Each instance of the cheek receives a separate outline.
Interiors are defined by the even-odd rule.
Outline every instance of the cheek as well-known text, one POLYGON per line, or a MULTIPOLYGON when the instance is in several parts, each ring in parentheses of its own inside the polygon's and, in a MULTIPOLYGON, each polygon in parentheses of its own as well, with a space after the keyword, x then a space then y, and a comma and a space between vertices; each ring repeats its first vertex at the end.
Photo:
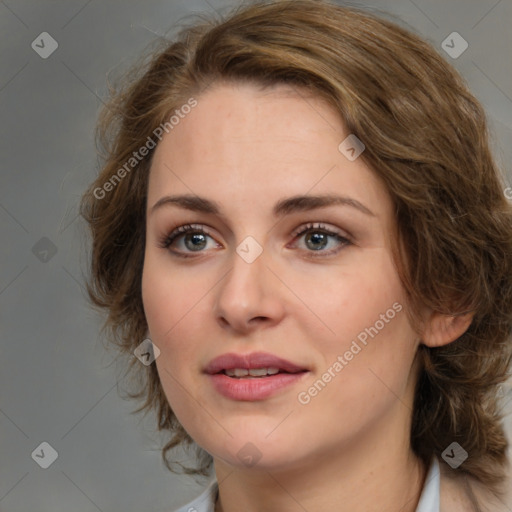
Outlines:
POLYGON ((193 383, 190 379, 191 370, 197 363, 197 348, 192 340, 201 339, 193 333, 198 323, 193 320, 195 309, 199 309, 200 304, 199 300, 200 294, 195 287, 196 293, 189 293, 188 288, 184 288, 183 277, 177 272, 170 274, 167 268, 154 257, 148 256, 145 262, 142 278, 142 297, 151 340, 160 349, 160 354, 156 361, 156 365, 161 383, 169 405, 180 422, 190 425, 193 406, 196 402, 190 400, 189 394, 193 387, 193 383))
POLYGON ((145 261, 142 277, 142 297, 145 315, 147 320, 150 333, 154 342, 156 343, 156 338, 160 338, 167 324, 167 329, 171 328, 173 323, 173 318, 168 315, 176 311, 171 302, 173 302, 169 287, 167 285, 167 280, 165 275, 159 274, 150 259, 145 261))
POLYGON ((404 292, 398 277, 390 259, 385 251, 380 250, 370 251, 368 255, 358 259, 357 265, 353 265, 346 271, 337 275, 335 279, 325 279, 325 287, 310 287, 307 292, 307 300, 324 324, 330 328, 332 341, 326 348, 333 350, 348 350, 351 341, 360 334, 364 338, 365 331, 377 323, 378 330, 389 331, 390 325, 396 323, 394 319, 398 309, 403 309, 404 301, 404 292), (383 323, 380 316, 383 315, 388 322, 383 323))
POLYGON ((337 343, 324 344, 325 367, 321 368, 315 378, 300 390, 304 392, 300 397, 302 403, 309 400, 302 411, 311 418, 323 418, 322 428, 326 438, 343 438, 348 439, 368 426, 380 423, 383 418, 407 414, 412 407, 407 398, 410 388, 410 373, 414 358, 415 350, 405 311, 401 310, 376 335, 374 330, 361 331, 367 335, 366 345, 355 336, 337 336, 337 343))
POLYGON ((350 410, 357 416, 365 416, 375 402, 386 403, 388 399, 396 400, 394 394, 401 395, 405 390, 415 353, 415 335, 409 323, 405 310, 405 295, 391 260, 377 255, 375 251, 373 261, 366 266, 363 260, 357 272, 349 272, 325 289, 325 293, 309 294, 310 300, 315 301, 322 320, 330 329, 330 335, 316 338, 316 348, 322 355, 322 363, 318 369, 320 380, 317 387, 321 389, 318 394, 324 395, 317 402, 338 404, 340 412, 350 410), (330 382, 322 387, 325 380, 330 382))
POLYGON ((155 362, 166 392, 172 383, 171 375, 175 375, 177 370, 186 366, 187 355, 183 348, 178 346, 176 334, 182 324, 186 323, 187 301, 188 294, 182 292, 178 294, 176 290, 183 290, 179 283, 176 279, 165 272, 165 268, 156 258, 148 256, 145 261, 142 277, 142 299, 150 337, 151 341, 160 349, 160 355, 155 362))
POLYGON ((171 337, 172 332, 177 324, 184 318, 198 300, 200 294, 197 287, 186 281, 183 273, 176 269, 171 272, 172 268, 165 256, 148 251, 145 258, 142 276, 142 297, 145 315, 148 322, 150 333, 162 343, 171 337))
POLYGON ((163 366, 174 375, 179 376, 180 380, 186 379, 193 365, 199 365, 198 356, 201 340, 204 340, 204 320, 208 314, 208 281, 193 277, 190 273, 180 271, 178 266, 171 267, 165 257, 149 255, 145 261, 142 277, 142 298, 150 336, 161 352, 161 356, 157 360, 157 365, 163 366))

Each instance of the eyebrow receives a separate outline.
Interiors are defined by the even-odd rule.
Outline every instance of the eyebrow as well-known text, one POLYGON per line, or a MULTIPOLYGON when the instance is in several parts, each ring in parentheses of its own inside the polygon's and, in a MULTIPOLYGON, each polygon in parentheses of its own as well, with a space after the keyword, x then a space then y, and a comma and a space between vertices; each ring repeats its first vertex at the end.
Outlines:
MULTIPOLYGON (((275 205, 273 209, 273 213, 274 217, 282 217, 285 215, 298 212, 303 212, 331 206, 349 206, 369 216, 376 217, 374 213, 364 205, 355 199, 345 196, 327 194, 325 195, 299 195, 279 200, 275 205)), ((174 205, 187 210, 209 214, 220 215, 221 209, 220 205, 216 202, 203 197, 191 194, 165 196, 161 198, 151 207, 150 214, 165 206, 174 205)))

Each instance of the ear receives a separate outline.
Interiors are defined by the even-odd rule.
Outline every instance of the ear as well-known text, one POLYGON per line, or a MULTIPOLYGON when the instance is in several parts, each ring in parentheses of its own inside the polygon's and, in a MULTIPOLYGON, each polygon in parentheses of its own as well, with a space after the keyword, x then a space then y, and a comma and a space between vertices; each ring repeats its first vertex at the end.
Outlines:
POLYGON ((447 315, 437 312, 430 312, 430 319, 426 321, 422 335, 422 340, 424 344, 430 347, 438 347, 446 345, 458 339, 469 327, 474 317, 474 313, 467 313, 453 316, 447 315))

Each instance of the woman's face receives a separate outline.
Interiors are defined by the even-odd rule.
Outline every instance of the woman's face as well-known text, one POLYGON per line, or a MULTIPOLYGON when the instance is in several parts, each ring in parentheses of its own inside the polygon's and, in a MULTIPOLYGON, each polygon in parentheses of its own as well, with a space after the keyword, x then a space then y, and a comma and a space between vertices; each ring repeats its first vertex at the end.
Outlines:
POLYGON ((263 91, 252 85, 217 85, 197 99, 197 105, 166 134, 156 149, 151 167, 147 203, 147 234, 142 285, 144 307, 151 339, 161 352, 156 362, 162 385, 173 412, 194 440, 216 458, 235 466, 285 467, 367 444, 374 438, 399 434, 402 444, 408 437, 415 373, 412 369, 418 341, 405 313, 405 296, 391 257, 391 235, 394 225, 392 200, 380 181, 350 147, 350 140, 339 150, 340 143, 349 136, 337 114, 322 99, 297 94, 283 86, 263 91), (279 374, 254 378, 227 376, 222 369, 279 368, 279 374), (242 361, 221 360, 217 367, 209 366, 215 358, 229 353, 242 356, 242 361), (176 233, 175 229, 192 223, 192 231, 176 233), (245 357, 264 352, 270 359, 245 357), (271 357, 292 362, 293 368, 271 357), (325 197, 343 198, 327 203, 325 197), (188 202, 175 198, 188 195, 188 202))

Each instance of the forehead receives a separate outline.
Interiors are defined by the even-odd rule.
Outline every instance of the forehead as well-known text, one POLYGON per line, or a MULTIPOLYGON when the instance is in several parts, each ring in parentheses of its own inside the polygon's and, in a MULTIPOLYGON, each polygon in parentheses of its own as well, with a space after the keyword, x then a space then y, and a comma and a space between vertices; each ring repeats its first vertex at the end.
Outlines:
POLYGON ((388 202, 382 206, 389 207, 389 198, 381 182, 360 158, 350 162, 339 150, 339 145, 348 135, 340 116, 326 101, 303 90, 282 86, 266 89, 250 84, 222 84, 213 87, 197 98, 197 105, 164 136, 155 151, 151 168, 148 198, 149 207, 163 194, 190 193, 214 198, 219 202, 241 203, 254 206, 274 203, 276 198, 309 193, 348 193, 361 202, 388 202))

